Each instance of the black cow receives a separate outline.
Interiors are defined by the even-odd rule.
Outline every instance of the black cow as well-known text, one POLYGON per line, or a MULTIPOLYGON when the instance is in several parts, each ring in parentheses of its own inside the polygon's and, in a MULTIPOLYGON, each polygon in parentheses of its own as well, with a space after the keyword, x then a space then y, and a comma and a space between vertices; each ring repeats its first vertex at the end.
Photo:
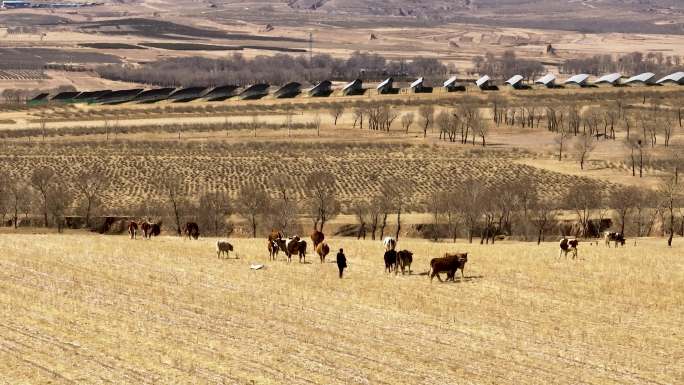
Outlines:
POLYGON ((197 223, 193 222, 187 222, 184 227, 184 233, 186 237, 191 238, 197 240, 200 234, 199 227, 197 223))
POLYGON ((575 239, 568 240, 567 238, 563 238, 560 242, 560 251, 559 258, 563 256, 567 257, 567 253, 571 253, 572 255, 573 260, 577 257, 578 251, 577 252, 579 240, 575 239))
POLYGON ((391 249, 393 250, 387 250, 384 254, 385 268, 385 272, 389 272, 390 273, 394 270, 396 275, 397 254, 396 250, 391 249))

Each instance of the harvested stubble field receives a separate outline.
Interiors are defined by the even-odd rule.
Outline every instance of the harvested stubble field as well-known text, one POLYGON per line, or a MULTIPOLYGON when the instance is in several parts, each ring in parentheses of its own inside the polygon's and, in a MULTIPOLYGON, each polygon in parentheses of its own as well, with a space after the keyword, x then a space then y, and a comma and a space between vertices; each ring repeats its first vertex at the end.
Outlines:
POLYGON ((581 244, 579 261, 557 260, 557 244, 501 243, 489 246, 402 240, 399 246, 416 252, 412 276, 384 275, 381 242, 330 239, 333 250, 344 246, 350 265, 345 278, 339 281, 334 263, 304 263, 268 262, 264 239, 233 239, 239 259, 217 260, 214 250, 215 238, 190 241, 172 237, 132 241, 122 236, 1 234, 3 254, 0 258, 0 380, 10 384, 112 383, 159 384, 184 383, 247 384, 674 384, 683 382, 684 265, 681 246, 666 248, 663 240, 640 240, 638 245, 619 250, 581 244), (465 279, 450 283, 430 282, 424 274, 430 257, 453 250, 470 251, 465 279), (266 263, 266 269, 254 272, 248 268, 251 262, 266 263))
POLYGON ((168 172, 183 181, 185 195, 192 199, 198 198, 200 193, 211 191, 226 191, 234 197, 242 186, 252 183, 262 186, 276 197, 278 188, 271 182, 276 178, 287 177, 293 184, 293 198, 301 200, 307 198, 306 177, 313 171, 325 170, 338 177, 335 186, 338 199, 345 203, 368 199, 379 193, 383 181, 403 177, 407 185, 399 187, 407 194, 407 201, 418 205, 433 192, 446 190, 457 191, 458 187, 469 179, 480 180, 492 186, 515 180, 528 180, 542 196, 558 199, 566 193, 568 187, 579 184, 594 184, 605 190, 613 189, 613 185, 603 181, 553 172, 514 162, 527 154, 519 151, 448 148, 427 145, 345 143, 341 144, 296 142, 285 145, 280 142, 244 143, 232 144, 204 143, 123 142, 107 145, 84 143, 33 145, 23 144, 7 145, 0 159, 0 166, 19 177, 30 175, 35 168, 50 167, 67 180, 73 180, 74 176, 86 166, 96 165, 103 168, 112 183, 105 195, 107 204, 112 209, 126 211, 140 204, 146 198, 161 199, 163 194, 156 182, 161 172, 168 172))

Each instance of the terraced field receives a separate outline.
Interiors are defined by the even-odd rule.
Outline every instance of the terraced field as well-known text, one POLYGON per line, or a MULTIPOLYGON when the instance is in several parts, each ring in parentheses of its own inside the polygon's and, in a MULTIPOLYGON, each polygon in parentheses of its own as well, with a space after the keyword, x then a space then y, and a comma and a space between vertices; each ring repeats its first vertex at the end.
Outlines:
POLYGON ((0 157, 0 165, 17 175, 29 175, 35 167, 51 167, 68 180, 86 165, 99 165, 106 169, 112 183, 108 194, 111 208, 124 209, 146 197, 159 198, 161 193, 156 190, 153 183, 164 169, 183 179, 186 196, 193 198, 206 191, 226 191, 235 195, 240 187, 249 183, 260 185, 274 194, 273 178, 286 177, 294 183, 296 199, 302 199, 307 195, 306 178, 311 171, 325 170, 335 175, 338 198, 346 203, 369 198, 380 191, 381 182, 401 177, 407 180, 408 185, 404 187, 408 201, 422 202, 431 192, 448 189, 457 190, 461 184, 470 179, 480 180, 494 186, 510 180, 528 180, 535 185, 541 195, 558 198, 564 194, 569 186, 579 184, 596 184, 605 189, 612 189, 612 184, 591 179, 557 173, 527 165, 517 164, 515 160, 529 155, 523 152, 507 150, 486 150, 394 143, 369 144, 289 143, 276 142, 229 144, 196 143, 182 144, 155 142, 124 142, 107 145, 88 144, 12 145, 0 157))

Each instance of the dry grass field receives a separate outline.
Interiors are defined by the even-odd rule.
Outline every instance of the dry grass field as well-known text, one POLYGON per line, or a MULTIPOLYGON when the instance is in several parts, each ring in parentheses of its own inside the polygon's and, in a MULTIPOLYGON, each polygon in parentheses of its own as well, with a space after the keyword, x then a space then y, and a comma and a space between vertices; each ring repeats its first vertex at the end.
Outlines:
POLYGON ((412 276, 384 275, 381 242, 330 239, 333 250, 344 246, 349 267, 345 278, 339 281, 335 265, 310 256, 307 264, 268 261, 264 239, 233 239, 239 259, 218 260, 214 252, 215 238, 190 241, 166 236, 149 241, 73 233, 65 235, 0 235, 0 308, 0 383, 17 384, 113 383, 118 384, 615 384, 676 384, 684 382, 683 318, 684 314, 684 265, 680 238, 670 250, 662 240, 644 239, 621 250, 581 244, 579 260, 557 260, 557 243, 538 245, 506 242, 491 246, 400 240, 399 246, 416 252, 412 276), (451 283, 430 282, 424 274, 430 257, 457 250, 470 252, 464 279, 451 283), (250 271, 251 262, 267 264, 265 270, 250 271))

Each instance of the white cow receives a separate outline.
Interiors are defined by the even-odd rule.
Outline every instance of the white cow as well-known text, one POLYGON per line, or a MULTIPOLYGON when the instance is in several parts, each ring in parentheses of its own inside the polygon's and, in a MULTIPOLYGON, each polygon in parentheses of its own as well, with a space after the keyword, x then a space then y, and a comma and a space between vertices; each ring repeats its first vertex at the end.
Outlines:
POLYGON ((388 236, 383 239, 383 244, 385 247, 386 251, 393 250, 395 250, 397 243, 396 239, 390 236, 388 236))

